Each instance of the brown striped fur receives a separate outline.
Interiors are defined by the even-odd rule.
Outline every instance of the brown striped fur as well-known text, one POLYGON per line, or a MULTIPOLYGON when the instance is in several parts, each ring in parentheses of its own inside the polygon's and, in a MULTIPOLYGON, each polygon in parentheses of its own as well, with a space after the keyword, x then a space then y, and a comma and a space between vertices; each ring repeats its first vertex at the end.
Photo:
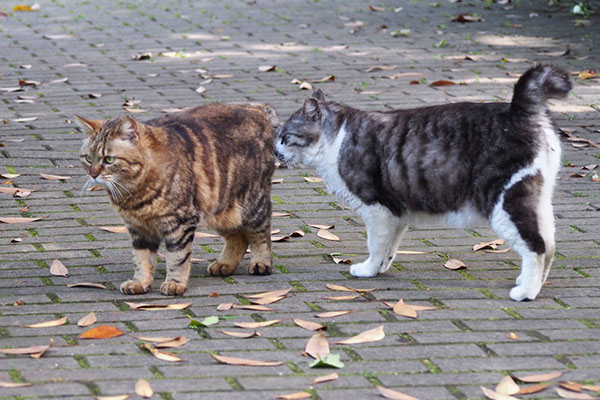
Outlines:
POLYGON ((236 270, 249 244, 251 248, 250 274, 270 274, 272 265, 270 236, 271 214, 270 188, 274 165, 272 128, 277 122, 272 107, 260 104, 210 104, 142 123, 128 116, 105 121, 93 120, 77 117, 86 135, 81 150, 81 160, 90 177, 86 186, 101 184, 106 188, 112 204, 124 220, 132 238, 136 268, 134 278, 121 284, 121 292, 128 294, 145 293, 152 284, 157 250, 163 242, 167 251, 166 262, 167 272, 165 281, 161 286, 161 293, 167 295, 182 294, 187 288, 193 239, 196 228, 201 226, 216 230, 225 240, 225 247, 219 259, 209 266, 208 271, 213 275, 230 275, 236 270))

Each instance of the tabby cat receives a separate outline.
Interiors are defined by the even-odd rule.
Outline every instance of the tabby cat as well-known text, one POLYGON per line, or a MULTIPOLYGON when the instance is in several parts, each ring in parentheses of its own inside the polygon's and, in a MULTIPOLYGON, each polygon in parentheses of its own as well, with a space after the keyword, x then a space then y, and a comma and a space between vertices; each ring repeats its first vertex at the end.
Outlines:
POLYGON ((535 299, 549 273, 555 251, 554 224, 551 197, 561 159, 559 138, 545 106, 547 98, 565 98, 572 87, 567 74, 553 67, 540 65, 529 69, 516 83, 511 103, 460 103, 385 112, 363 111, 326 99, 321 91, 315 92, 278 132, 276 151, 280 159, 289 164, 302 164, 315 167, 331 190, 363 218, 367 226, 369 255, 367 260, 351 267, 351 274, 358 277, 369 277, 388 271, 393 261, 401 238, 410 223, 434 218, 461 227, 484 220, 522 256, 522 270, 509 296, 514 300, 535 299))
POLYGON ((216 230, 226 241, 220 258, 209 266, 208 271, 213 275, 230 275, 236 270, 249 245, 252 251, 248 273, 259 275, 269 274, 272 269, 270 230, 272 205, 270 199, 271 179, 274 169, 274 151, 273 128, 277 122, 274 110, 267 105, 249 104, 210 104, 142 122, 129 116, 105 121, 77 117, 86 135, 80 153, 82 163, 89 176, 86 188, 100 183, 106 189, 112 204, 122 217, 131 235, 136 266, 133 278, 121 284, 120 289, 125 294, 144 294, 152 284, 158 247, 164 242, 166 249, 166 279, 159 290, 165 295, 180 295, 186 291, 190 271, 192 246, 196 228, 201 226, 216 230))

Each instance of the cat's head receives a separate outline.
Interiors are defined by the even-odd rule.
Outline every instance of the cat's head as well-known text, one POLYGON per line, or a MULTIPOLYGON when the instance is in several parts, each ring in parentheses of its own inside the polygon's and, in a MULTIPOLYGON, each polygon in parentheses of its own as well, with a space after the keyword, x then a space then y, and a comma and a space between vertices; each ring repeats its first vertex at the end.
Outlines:
POLYGON ((119 203, 132 196, 140 182, 145 163, 149 160, 145 159, 146 153, 141 138, 141 131, 145 129, 143 124, 130 117, 108 120, 91 120, 76 116, 79 124, 86 135, 80 150, 80 160, 89 177, 84 189, 99 184, 106 188, 114 202, 119 203))
POLYGON ((313 93, 311 97, 305 100, 303 106, 292 115, 283 125, 278 131, 276 143, 276 155, 283 162, 291 166, 296 165, 303 165, 310 166, 315 157, 319 152, 322 145, 321 138, 322 124, 327 112, 324 93, 319 89, 313 93))

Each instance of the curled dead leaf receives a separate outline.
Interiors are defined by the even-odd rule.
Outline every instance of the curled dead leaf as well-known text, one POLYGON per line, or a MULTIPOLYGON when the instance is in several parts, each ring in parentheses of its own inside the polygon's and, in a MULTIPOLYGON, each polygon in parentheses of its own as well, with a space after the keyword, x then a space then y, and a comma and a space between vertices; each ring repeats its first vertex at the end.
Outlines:
POLYGON ((29 223, 38 221, 46 217, 37 217, 33 218, 23 217, 0 217, 0 222, 2 222, 8 224, 14 224, 29 223))
POLYGON ((97 227, 101 229, 112 233, 129 233, 128 229, 124 226, 99 226, 97 227))
POLYGON ((309 399, 313 397, 312 393, 302 391, 304 392, 297 392, 289 394, 281 395, 279 395, 275 398, 277 399, 290 400, 294 400, 309 399))
POLYGON ((586 393, 580 392, 575 392, 558 387, 556 387, 555 390, 558 395, 562 398, 576 400, 595 400, 596 398, 586 393))
POLYGON ((333 373, 315 378, 312 383, 315 384, 323 383, 333 381, 339 379, 339 377, 338 373, 334 373, 336 372, 333 373))
POLYGON ((321 324, 314 322, 304 320, 297 318, 293 318, 293 322, 300 327, 307 330, 312 331, 324 330, 328 328, 327 327, 321 324))
POLYGON ((283 362, 275 361, 264 361, 233 357, 211 354, 212 357, 218 361, 224 364, 230 365, 247 366, 278 366, 283 364, 283 362))
POLYGON ((258 67, 259 72, 267 72, 274 71, 278 68, 274 65, 264 65, 258 67))
POLYGON ((380 394, 387 399, 394 400, 419 400, 419 399, 391 389, 380 386, 376 386, 380 394))
POLYGON ((346 315, 352 312, 353 311, 332 311, 328 312, 325 312, 314 315, 319 318, 334 318, 340 316, 346 315))
POLYGON ((272 320, 257 322, 234 322, 234 325, 241 328, 248 329, 253 329, 270 326, 278 323, 282 320, 278 319, 276 320, 272 320))
POLYGON ((261 336, 261 334, 260 333, 256 331, 248 332, 228 331, 224 330, 216 330, 219 332, 224 334, 228 336, 239 338, 248 338, 261 336))
POLYGON ((18 348, 0 348, 0 353, 15 355, 29 355, 34 358, 39 358, 49 349, 50 345, 41 345, 39 346, 34 346, 18 348))
POLYGON ((514 381, 510 376, 505 376, 499 383, 496 387, 495 390, 497 393, 505 395, 511 395, 516 394, 519 392, 520 388, 514 381))
POLYGON ((315 359, 321 358, 325 358, 330 352, 330 348, 329 343, 323 331, 319 331, 310 338, 305 347, 305 353, 315 359))
POLYGON ((447 269, 456 270, 466 268, 466 267, 465 263, 457 259, 448 259, 444 265, 447 269))
POLYGON ((174 354, 167 352, 162 351, 154 347, 150 344, 146 343, 140 347, 148 351, 156 358, 164 361, 173 362, 179 362, 183 361, 183 360, 174 354))
POLYGON ((181 303, 171 304, 155 304, 145 303, 125 302, 131 309, 136 310, 182 310, 187 308, 192 305, 192 302, 181 303))
POLYGON ((381 340, 385 338, 384 327, 383 325, 378 326, 378 327, 362 332, 357 335, 343 340, 334 342, 336 344, 356 344, 369 343, 381 340))
POLYGON ((336 291, 356 292, 358 293, 371 292, 375 291, 375 288, 364 289, 360 288, 355 288, 342 285, 333 284, 331 283, 327 283, 326 286, 328 289, 336 291))
POLYGON ((41 173, 39 175, 43 178, 47 180, 67 180, 72 178, 73 177, 67 176, 57 175, 41 173))
POLYGON ((557 371, 553 372, 539 374, 515 376, 515 378, 522 382, 531 383, 537 383, 541 382, 550 381, 559 377, 563 375, 565 371, 557 371))
POLYGON ((480 386, 480 388, 488 399, 495 400, 518 400, 518 399, 512 396, 498 393, 493 390, 490 389, 482 386, 480 386))
POLYGON ((323 239, 331 241, 340 241, 340 238, 336 235, 329 231, 329 230, 322 229, 317 232, 317 236, 323 239))
POLYGON ((135 386, 135 390, 136 394, 144 398, 149 398, 153 396, 154 392, 151 386, 146 380, 142 379, 141 379, 136 382, 135 386))
POLYGON ((537 393, 544 390, 553 384, 549 383, 542 383, 544 384, 539 384, 520 388, 519 392, 518 392, 514 394, 520 395, 537 393))
POLYGON ((497 239, 492 241, 486 242, 479 242, 478 244, 474 245, 473 246, 473 250, 474 252, 479 250, 492 249, 494 250, 497 249, 498 245, 502 245, 506 242, 502 239, 497 239))
POLYGON ((69 272, 65 265, 59 260, 55 259, 52 263, 49 269, 49 271, 52 275, 65 277, 67 276, 69 272))
POLYGON ((81 282, 77 283, 67 284, 66 286, 70 288, 79 287, 95 288, 100 289, 106 289, 108 288, 104 285, 100 283, 90 282, 81 282))
POLYGON ((431 83, 430 86, 445 86, 456 85, 456 83, 452 81, 446 80, 438 80, 431 83))
POLYGON ((265 306, 259 305, 244 305, 232 304, 232 308, 237 309, 249 310, 256 311, 274 311, 274 310, 265 306))
POLYGON ((395 65, 391 66, 387 66, 383 65, 384 66, 372 66, 368 68, 367 68, 366 72, 369 73, 369 72, 382 71, 388 71, 396 69, 398 67, 395 65))
POLYGON ((81 327, 86 327, 91 325, 98 321, 93 311, 85 316, 78 320, 77 325, 81 327))
POLYGON ((54 327, 63 325, 67 323, 67 317, 62 317, 62 318, 54 320, 47 321, 34 324, 25 325, 25 327, 32 328, 41 328, 54 327))

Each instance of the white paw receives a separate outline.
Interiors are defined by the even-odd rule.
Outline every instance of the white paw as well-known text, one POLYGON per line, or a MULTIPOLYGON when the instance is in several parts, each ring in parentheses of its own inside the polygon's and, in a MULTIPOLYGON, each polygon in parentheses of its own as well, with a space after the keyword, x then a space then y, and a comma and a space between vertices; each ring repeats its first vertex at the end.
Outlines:
POLYGON ((379 267, 378 265, 373 265, 367 261, 361 263, 355 264, 350 267, 350 274, 356 277, 366 278, 367 277, 372 277, 376 275, 378 271, 379 267))
POLYGON ((510 294, 510 298, 515 301, 534 300, 539 293, 541 289, 541 285, 517 285, 511 289, 510 294))

